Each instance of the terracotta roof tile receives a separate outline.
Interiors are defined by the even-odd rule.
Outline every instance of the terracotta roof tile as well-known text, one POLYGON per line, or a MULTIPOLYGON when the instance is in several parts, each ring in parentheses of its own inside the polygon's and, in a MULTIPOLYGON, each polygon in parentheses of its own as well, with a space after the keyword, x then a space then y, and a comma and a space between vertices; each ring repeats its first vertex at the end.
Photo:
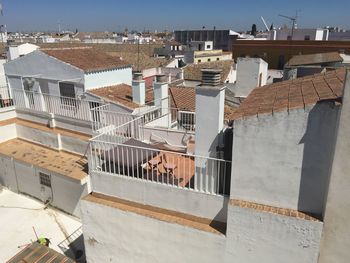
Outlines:
MULTIPOLYGON (((89 90, 89 92, 93 94, 103 98, 109 101, 115 102, 123 105, 131 109, 134 109, 139 107, 139 105, 133 102, 132 99, 132 87, 126 84, 122 84, 118 85, 111 86, 95 89, 89 90)), ((149 89, 147 89, 146 94, 146 103, 153 101, 153 90, 149 89)))
POLYGON ((204 69, 210 68, 221 69, 223 70, 221 76, 221 81, 224 82, 227 78, 230 72, 231 68, 234 64, 234 60, 227 60, 223 61, 216 61, 203 63, 195 64, 190 64, 185 67, 184 68, 184 80, 201 81, 202 79, 202 74, 201 70, 204 69))
POLYGON ((69 64, 78 68, 86 72, 90 72, 106 70, 129 66, 127 62, 111 56, 102 51, 87 47, 82 47, 78 48, 63 48, 43 49, 40 50, 50 56, 69 64))
POLYGON ((312 215, 307 214, 296 210, 284 208, 275 207, 256 203, 248 201, 233 199, 229 200, 230 205, 239 207, 244 208, 248 208, 253 209, 259 211, 276 214, 286 216, 292 217, 305 220, 314 221, 319 221, 318 216, 312 215))
POLYGON ((312 105, 324 100, 337 100, 342 97, 346 68, 342 68, 336 70, 292 80, 285 81, 264 86, 259 88, 255 88, 246 99, 245 99, 232 117, 235 119, 276 112, 285 111, 296 108, 302 108, 308 105, 312 105))

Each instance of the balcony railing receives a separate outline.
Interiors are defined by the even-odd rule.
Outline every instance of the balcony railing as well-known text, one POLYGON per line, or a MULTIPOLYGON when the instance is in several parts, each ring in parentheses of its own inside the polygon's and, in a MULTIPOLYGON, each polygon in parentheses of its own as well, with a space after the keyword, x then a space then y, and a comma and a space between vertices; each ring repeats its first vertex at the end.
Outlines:
POLYGON ((225 195, 229 194, 229 180, 231 168, 231 162, 213 158, 162 150, 133 139, 129 139, 117 142, 104 141, 100 139, 107 139, 107 137, 93 138, 90 142, 91 148, 90 168, 91 172, 102 173, 130 178, 167 185, 173 187, 216 195, 225 195))
POLYGON ((68 117, 81 120, 89 121, 93 120, 90 110, 100 105, 99 103, 91 101, 79 99, 46 94, 30 91, 12 89, 12 94, 15 106, 20 109, 29 109, 42 112, 54 113, 56 115, 68 117))
POLYGON ((8 107, 13 106, 13 100, 9 91, 8 87, 6 86, 2 87, 0 87, 0 108, 4 108, 8 107))
POLYGON ((155 144, 148 144, 143 142, 144 130, 144 117, 140 116, 117 127, 106 129, 100 134, 90 140, 90 162, 89 166, 90 172, 100 172, 163 184, 174 187, 217 195, 228 195, 229 181, 231 162, 219 159, 189 154, 177 149, 173 151, 165 150, 155 144))

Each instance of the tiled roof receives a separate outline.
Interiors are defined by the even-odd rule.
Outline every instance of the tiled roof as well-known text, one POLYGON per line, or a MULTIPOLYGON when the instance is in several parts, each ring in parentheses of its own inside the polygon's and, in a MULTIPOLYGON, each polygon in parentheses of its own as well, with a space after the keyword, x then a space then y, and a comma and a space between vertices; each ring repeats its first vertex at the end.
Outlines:
POLYGON ((173 61, 173 59, 159 58, 151 57, 141 52, 140 52, 139 56, 137 52, 107 52, 107 54, 113 57, 122 58, 122 61, 131 65, 135 71, 140 71, 146 69, 161 67, 164 67, 173 61))
POLYGON ((330 52, 326 53, 309 54, 305 55, 298 55, 294 56, 288 61, 287 66, 293 66, 310 65, 327 63, 338 62, 342 62, 343 60, 341 56, 340 56, 338 52, 330 52))
MULTIPOLYGON (((129 85, 123 84, 119 84, 121 85, 118 85, 94 89, 88 91, 93 94, 103 98, 109 101, 115 102, 123 105, 131 109, 134 109, 139 107, 139 105, 133 102, 132 99, 132 87, 129 85)), ((153 90, 148 89, 146 92, 146 103, 147 103, 153 100, 153 90)))
MULTIPOLYGON (((140 106, 132 101, 132 87, 128 85, 124 84, 90 90, 88 91, 93 94, 103 98, 109 101, 115 102, 123 105, 131 109, 134 109, 140 106)), ((181 110, 195 112, 195 88, 183 87, 177 87, 169 87, 170 107, 175 108, 181 110)), ((225 119, 231 119, 231 117, 234 113, 236 109, 225 104, 225 119)), ((152 102, 154 97, 153 88, 146 89, 146 103, 152 102)))
POLYGON ((275 112, 285 111, 296 108, 303 108, 308 105, 313 105, 320 101, 329 100, 339 100, 342 96, 346 69, 344 68, 339 69, 292 80, 285 81, 269 85, 254 89, 250 94, 242 103, 233 115, 231 119, 238 119, 244 117, 257 116, 261 114, 271 114, 275 112))
POLYGON ((48 55, 83 70, 83 71, 88 72, 107 70, 128 66, 129 63, 114 57, 110 56, 104 52, 95 50, 95 49, 87 47, 83 47, 81 48, 74 48, 42 49, 40 50, 48 55))
POLYGON ((216 61, 203 63, 195 64, 190 64, 185 67, 184 68, 184 80, 201 81, 202 79, 202 74, 201 70, 210 68, 209 69, 213 68, 218 69, 222 69, 221 80, 223 82, 226 80, 235 61, 231 60, 225 60, 221 61, 216 61))

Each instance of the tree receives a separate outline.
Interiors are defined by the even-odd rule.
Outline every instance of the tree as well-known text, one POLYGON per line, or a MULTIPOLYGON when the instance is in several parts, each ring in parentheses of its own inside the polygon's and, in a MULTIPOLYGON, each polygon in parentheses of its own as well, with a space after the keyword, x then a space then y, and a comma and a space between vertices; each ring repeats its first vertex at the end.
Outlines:
POLYGON ((257 32, 257 28, 256 24, 253 24, 252 26, 251 35, 256 36, 257 32))

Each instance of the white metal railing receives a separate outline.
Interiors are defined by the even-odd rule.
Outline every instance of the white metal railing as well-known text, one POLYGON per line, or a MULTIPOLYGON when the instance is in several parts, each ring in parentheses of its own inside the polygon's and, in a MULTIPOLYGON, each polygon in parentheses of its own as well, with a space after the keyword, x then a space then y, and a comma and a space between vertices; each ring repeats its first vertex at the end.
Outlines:
POLYGON ((6 86, 2 86, 4 87, 0 87, 0 108, 3 108, 13 106, 13 100, 8 87, 6 86))
POLYGON ((90 156, 90 162, 89 166, 90 172, 103 173, 119 176, 128 177, 140 180, 158 183, 173 187, 207 193, 215 195, 225 195, 229 194, 229 179, 231 168, 231 162, 219 159, 162 150, 150 146, 140 146, 139 142, 125 140, 117 142, 106 141, 107 137, 100 137, 91 139, 90 156))
POLYGON ((192 131, 195 131, 196 118, 195 117, 195 112, 185 111, 181 111, 181 110, 177 112, 177 118, 178 128, 181 129, 192 131))
POLYGON ((121 124, 121 125, 117 126, 117 127, 113 125, 107 126, 102 129, 100 134, 92 138, 94 139, 91 140, 96 140, 107 141, 115 143, 123 143, 128 140, 133 139, 141 141, 145 140, 144 139, 144 130, 143 132, 144 126, 143 119, 144 118, 140 117, 133 116, 133 119, 121 124))
POLYGON ((92 119, 90 110, 95 107, 99 105, 99 103, 91 101, 79 99, 60 96, 53 95, 30 91, 23 90, 11 89, 14 102, 16 108, 27 109, 44 112, 53 113, 57 115, 78 119, 82 120, 91 121, 92 119))
POLYGON ((107 105, 102 105, 98 107, 91 109, 92 121, 92 127, 93 131, 98 133, 102 133, 106 130, 112 129, 120 126, 137 118, 137 116, 133 115, 130 113, 119 112, 112 110, 110 104, 105 104, 107 105))

